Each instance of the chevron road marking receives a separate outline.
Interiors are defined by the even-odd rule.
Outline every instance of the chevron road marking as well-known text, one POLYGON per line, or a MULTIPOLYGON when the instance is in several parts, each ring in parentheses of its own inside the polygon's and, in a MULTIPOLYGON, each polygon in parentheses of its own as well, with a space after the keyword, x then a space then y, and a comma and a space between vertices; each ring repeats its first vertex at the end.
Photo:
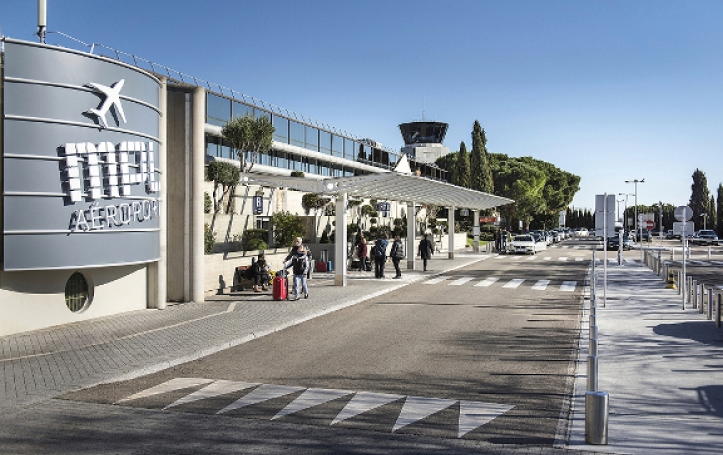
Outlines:
POLYGON ((347 396, 353 395, 344 407, 333 420, 331 426, 377 408, 403 399, 405 400, 393 427, 392 433, 441 411, 459 404, 458 428, 457 437, 461 438, 468 433, 500 416, 515 407, 511 405, 460 400, 343 390, 301 387, 196 378, 175 378, 161 384, 131 395, 117 402, 120 403, 193 387, 204 384, 205 387, 189 394, 165 407, 165 409, 258 386, 243 397, 216 413, 220 414, 294 393, 302 390, 305 391, 270 419, 273 420, 347 396))
POLYGON ((188 388, 194 387, 211 383, 213 380, 198 378, 176 378, 161 384, 150 388, 120 400, 116 402, 116 404, 137 399, 149 397, 155 395, 188 388))

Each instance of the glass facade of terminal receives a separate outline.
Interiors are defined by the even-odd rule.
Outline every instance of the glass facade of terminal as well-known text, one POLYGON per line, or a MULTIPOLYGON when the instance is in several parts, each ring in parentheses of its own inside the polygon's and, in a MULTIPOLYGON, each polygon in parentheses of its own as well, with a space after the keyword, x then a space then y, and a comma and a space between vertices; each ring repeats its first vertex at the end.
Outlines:
MULTIPOLYGON (((211 92, 207 92, 206 123, 222 127, 232 118, 248 114, 256 116, 266 116, 270 118, 275 130, 273 140, 280 143, 288 144, 325 155, 389 170, 393 169, 401 155, 373 146, 365 142, 335 133, 250 104, 211 92)), ((276 150, 272 150, 258 158, 258 163, 278 168, 331 177, 342 177, 367 174, 369 172, 324 160, 300 156, 276 150)), ((207 154, 216 157, 236 159, 235 151, 224 142, 223 138, 210 136, 207 140, 207 154)), ((447 180, 447 172, 435 166, 411 163, 412 169, 419 169, 421 175, 438 180, 447 180)))

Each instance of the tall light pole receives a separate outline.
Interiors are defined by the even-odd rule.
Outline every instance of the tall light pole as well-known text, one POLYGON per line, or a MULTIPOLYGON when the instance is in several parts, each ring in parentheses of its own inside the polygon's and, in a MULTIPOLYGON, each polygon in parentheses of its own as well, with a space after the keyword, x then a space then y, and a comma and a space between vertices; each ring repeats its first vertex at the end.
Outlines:
POLYGON ((703 217, 704 217, 704 230, 708 229, 707 228, 707 218, 708 214, 707 213, 703 213, 699 215, 703 217))
POLYGON ((629 231, 626 214, 628 205, 628 196, 635 195, 632 193, 618 193, 618 195, 623 196, 625 196, 625 208, 623 214, 623 224, 625 231, 629 231))
MULTIPOLYGON (((625 183, 634 183, 634 187, 635 209, 635 218, 634 222, 636 237, 641 240, 643 238, 640 231, 640 237, 638 237, 638 213, 637 190, 637 183, 644 183, 644 178, 642 179, 626 180, 625 183)), ((641 250, 642 252, 642 247, 641 250)))
MULTIPOLYGON (((623 199, 618 199, 620 200, 616 200, 617 204, 617 220, 619 221, 621 220, 620 215, 620 203, 626 201, 623 199)), ((623 215, 624 217, 624 214, 623 215)))

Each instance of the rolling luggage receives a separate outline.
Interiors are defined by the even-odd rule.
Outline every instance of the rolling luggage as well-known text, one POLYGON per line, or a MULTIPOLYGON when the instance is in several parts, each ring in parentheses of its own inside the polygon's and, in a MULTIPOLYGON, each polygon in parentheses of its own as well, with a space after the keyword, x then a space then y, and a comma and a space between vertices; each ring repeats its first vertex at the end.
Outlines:
POLYGON ((286 300, 288 296, 288 282, 285 271, 279 271, 273 281, 272 290, 273 300, 286 300))
POLYGON ((369 257, 366 257, 365 260, 365 267, 366 271, 372 271, 373 268, 372 263, 369 257))
POLYGON ((316 262, 316 272, 320 273, 324 273, 327 272, 327 262, 323 262, 319 261, 320 262, 316 262))

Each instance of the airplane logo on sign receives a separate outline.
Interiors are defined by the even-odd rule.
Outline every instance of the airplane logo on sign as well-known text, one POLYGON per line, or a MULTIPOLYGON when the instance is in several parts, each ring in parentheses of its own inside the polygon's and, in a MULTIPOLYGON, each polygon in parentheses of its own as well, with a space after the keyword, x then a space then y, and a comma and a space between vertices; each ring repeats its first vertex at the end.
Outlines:
POLYGON ((89 109, 88 113, 95 115, 102 124, 104 128, 108 128, 105 116, 112 106, 125 124, 126 120, 120 100, 120 92, 124 84, 124 80, 122 79, 109 87, 95 83, 90 83, 86 85, 93 88, 98 92, 104 94, 106 98, 102 104, 98 109, 89 109))

